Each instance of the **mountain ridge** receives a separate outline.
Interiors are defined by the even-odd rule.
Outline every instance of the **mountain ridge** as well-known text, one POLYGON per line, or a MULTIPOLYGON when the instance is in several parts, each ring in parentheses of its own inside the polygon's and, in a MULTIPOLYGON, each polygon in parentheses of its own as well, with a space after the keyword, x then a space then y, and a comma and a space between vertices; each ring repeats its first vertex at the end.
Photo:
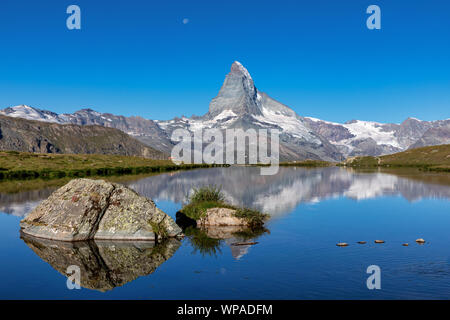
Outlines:
POLYGON ((372 121, 352 120, 342 123, 332 122, 310 117, 299 116, 294 110, 272 98, 267 94, 258 90, 248 70, 241 63, 234 61, 217 95, 210 103, 208 112, 201 116, 174 118, 170 120, 152 120, 134 116, 130 117, 120 116, 109 113, 100 113, 91 109, 82 109, 70 114, 60 114, 23 105, 0 110, 0 114, 8 116, 48 122, 67 123, 82 125, 97 125, 119 129, 147 145, 168 154, 175 143, 169 138, 175 129, 183 128, 192 133, 208 128, 216 128, 221 130, 238 128, 247 129, 280 129, 280 155, 282 161, 311 159, 333 161, 339 161, 347 157, 365 155, 375 156, 404 151, 414 145, 422 146, 428 143, 443 144, 450 142, 450 119, 431 121, 424 121, 409 117, 401 123, 381 123, 372 121))
POLYGON ((53 123, 9 117, 0 115, 0 150, 42 153, 71 154, 102 154, 136 156, 158 159, 165 159, 168 157, 163 153, 145 145, 119 130, 96 125, 84 126, 72 124, 67 124, 53 123))

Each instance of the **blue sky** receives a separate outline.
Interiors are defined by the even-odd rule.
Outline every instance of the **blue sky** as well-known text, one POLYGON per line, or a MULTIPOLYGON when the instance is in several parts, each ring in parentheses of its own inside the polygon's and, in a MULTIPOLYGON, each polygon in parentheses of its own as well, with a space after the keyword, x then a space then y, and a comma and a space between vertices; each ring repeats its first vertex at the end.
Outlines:
POLYGON ((66 0, 50 1, 1 0, 0 5, 0 108, 21 104, 25 104, 62 113, 89 107, 99 111, 127 115, 139 115, 153 119, 168 119, 176 116, 206 113, 211 99, 215 97, 233 61, 238 60, 246 66, 259 89, 292 108, 300 115, 341 122, 353 119, 372 120, 383 122, 400 122, 409 116, 430 120, 450 118, 450 1, 442 0, 378 0, 252 1, 186 0, 182 1, 122 0, 66 0), (365 9, 372 4, 380 5, 382 16, 382 30, 367 30, 365 9), (66 7, 72 4, 80 5, 82 15, 82 30, 66 29, 66 7), (186 17, 190 23, 182 24, 186 17))

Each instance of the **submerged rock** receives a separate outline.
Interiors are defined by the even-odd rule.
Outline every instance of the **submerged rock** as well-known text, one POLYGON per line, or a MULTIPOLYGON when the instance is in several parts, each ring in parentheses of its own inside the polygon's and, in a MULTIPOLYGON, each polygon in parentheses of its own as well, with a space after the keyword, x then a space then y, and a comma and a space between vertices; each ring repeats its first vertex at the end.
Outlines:
POLYGON ((257 242, 235 242, 230 244, 232 245, 230 246, 246 246, 255 245, 259 243, 257 242))
POLYGON ((24 234, 47 239, 66 241, 80 241, 92 239, 115 240, 156 240, 164 238, 182 236, 182 231, 172 219, 157 207, 152 200, 141 196, 125 186, 100 180, 82 179, 75 179, 54 192, 50 197, 39 204, 26 218, 21 221, 21 229, 24 234))
POLYGON ((348 246, 348 243, 337 243, 336 245, 340 247, 344 247, 348 246))
POLYGON ((120 242, 116 241, 95 240, 72 242, 66 242, 37 238, 22 234, 22 240, 43 260, 48 263, 56 270, 67 277, 67 268, 74 265, 80 267, 81 287, 105 292, 132 281, 139 277, 151 274, 162 264, 173 256, 182 243, 176 239, 168 239, 159 244, 152 241, 141 241, 137 242, 125 241, 120 242))

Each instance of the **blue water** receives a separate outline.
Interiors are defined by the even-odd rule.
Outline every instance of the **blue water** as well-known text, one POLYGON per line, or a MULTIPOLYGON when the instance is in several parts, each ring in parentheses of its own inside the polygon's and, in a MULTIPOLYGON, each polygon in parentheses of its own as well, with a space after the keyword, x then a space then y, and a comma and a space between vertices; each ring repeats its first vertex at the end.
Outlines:
POLYGON ((203 254, 186 238, 182 240, 178 249, 152 273, 143 275, 105 292, 93 289, 69 290, 66 285, 66 279, 49 260, 45 260, 35 253, 19 236, 19 222, 23 214, 47 195, 44 191, 39 194, 2 195, 0 209, 3 213, 0 217, 0 299, 420 299, 450 299, 450 185, 416 175, 400 175, 392 173, 359 173, 339 168, 310 169, 282 168, 276 176, 259 176, 259 168, 215 168, 160 175, 126 183, 141 194, 153 198, 159 207, 174 218, 192 187, 210 184, 221 185, 229 201, 237 205, 244 205, 268 212, 273 216, 267 224, 268 233, 254 239, 258 244, 252 246, 232 247, 233 239, 223 239, 216 254, 203 254), (365 284, 369 275, 365 272, 369 265, 378 265, 381 270, 381 290, 369 290, 365 284), (424 238, 427 242, 422 246, 415 243, 416 238, 424 238), (348 242, 349 247, 336 247, 337 242, 348 242), (386 240, 385 244, 374 244, 375 239, 386 240), (367 244, 356 244, 363 239, 367 244), (408 247, 401 246, 406 242, 410 243, 408 247))

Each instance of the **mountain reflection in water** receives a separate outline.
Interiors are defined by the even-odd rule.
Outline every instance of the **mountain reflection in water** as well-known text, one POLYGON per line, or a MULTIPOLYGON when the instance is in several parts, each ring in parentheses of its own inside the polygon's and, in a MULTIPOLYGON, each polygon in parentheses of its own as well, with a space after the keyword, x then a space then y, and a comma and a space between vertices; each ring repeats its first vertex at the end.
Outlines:
MULTIPOLYGON (((259 167, 233 167, 229 168, 218 168, 178 172, 151 177, 128 183, 128 185, 139 193, 155 200, 169 200, 176 203, 183 203, 192 188, 207 185, 220 185, 227 199, 233 205, 250 207, 275 216, 289 213, 302 202, 317 202, 330 198, 345 197, 357 200, 373 198, 389 195, 399 195, 411 201, 418 200, 422 198, 435 198, 450 199, 450 190, 449 185, 435 184, 434 175, 427 175, 414 170, 393 173, 381 172, 357 172, 350 169, 335 167, 308 169, 302 168, 280 167, 278 174, 271 176, 261 176, 259 167)), ((450 175, 441 174, 442 179, 437 181, 449 182, 450 175)))
MULTIPOLYGON (((254 167, 232 167, 228 168, 216 168, 174 172, 149 177, 133 181, 123 182, 144 196, 149 197, 156 201, 170 201, 180 204, 184 202, 192 188, 207 185, 220 185, 227 199, 233 205, 250 207, 270 214, 274 216, 280 216, 290 212, 301 203, 319 202, 325 199, 343 197, 359 200, 388 196, 400 196, 412 202, 424 198, 450 199, 450 175, 422 173, 416 170, 379 171, 375 172, 360 172, 350 169, 335 167, 309 169, 288 167, 280 167, 278 174, 271 176, 260 176, 260 168, 254 167)), ((52 188, 22 192, 14 194, 0 194, 0 211, 19 216, 24 216, 29 212, 42 200, 48 197, 56 188, 52 188)))

